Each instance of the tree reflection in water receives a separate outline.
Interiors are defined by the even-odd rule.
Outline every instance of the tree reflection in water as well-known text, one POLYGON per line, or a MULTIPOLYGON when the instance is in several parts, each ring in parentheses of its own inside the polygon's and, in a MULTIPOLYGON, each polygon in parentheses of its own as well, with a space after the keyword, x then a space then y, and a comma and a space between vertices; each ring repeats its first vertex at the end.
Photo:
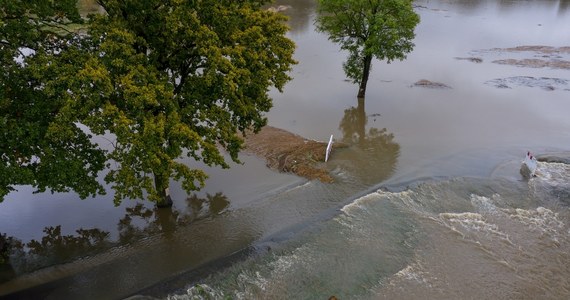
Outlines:
POLYGON ((108 240, 109 232, 95 228, 91 229, 78 229, 75 234, 63 235, 61 225, 43 228, 44 236, 39 240, 33 239, 25 244, 14 238, 11 239, 11 251, 9 264, 11 263, 16 271, 14 275, 25 273, 57 264, 65 263, 79 257, 83 257, 94 254, 111 246, 113 244, 108 240))
MULTIPOLYGON (((372 127, 366 130, 366 126, 368 122, 368 117, 365 111, 365 98, 357 98, 357 107, 351 107, 345 110, 344 116, 339 125, 339 128, 343 134, 342 142, 352 146, 347 149, 339 152, 335 156, 335 160, 340 162, 345 161, 344 168, 348 169, 357 176, 359 181, 369 184, 375 184, 390 177, 395 170, 400 151, 400 145, 394 141, 394 135, 388 132, 386 128, 379 129, 372 127)), ((381 116, 375 113, 374 117, 378 118, 381 116)))
POLYGON ((188 221, 193 221, 199 219, 207 217, 214 216, 223 212, 229 206, 229 201, 225 195, 220 192, 213 195, 207 194, 205 198, 200 198, 195 194, 194 194, 186 199, 188 206, 186 207, 191 210, 185 215, 193 217, 188 221), (204 209, 204 204, 208 204, 207 209, 204 209))
POLYGON ((0 233, 0 283, 7 281, 15 276, 15 272, 12 266, 9 262, 10 246, 13 242, 13 238, 8 237, 4 234, 0 233))
POLYGON ((161 234, 167 237, 171 236, 179 226, 185 226, 202 219, 213 217, 226 211, 230 203, 227 197, 222 193, 217 193, 213 195, 208 194, 203 198, 193 194, 186 199, 186 206, 179 210, 175 208, 167 209, 149 208, 140 203, 126 209, 126 214, 117 224, 118 238, 112 241, 110 232, 95 228, 89 229, 77 229, 74 234, 62 234, 61 225, 46 227, 43 231, 45 235, 39 240, 34 240, 24 243, 17 239, 0 233, 0 248, 5 248, 3 252, 9 253, 5 262, 0 261, 0 283, 5 282, 17 276, 50 266, 70 262, 79 258, 97 254, 116 246, 128 244, 150 236, 161 234))
POLYGON ((229 201, 223 193, 218 192, 214 195, 207 194, 205 198, 198 197, 195 193, 186 199, 186 206, 184 210, 170 209, 159 209, 155 207, 149 208, 140 203, 131 208, 127 208, 127 214, 120 220, 118 225, 119 233, 119 241, 122 243, 129 243, 140 239, 141 238, 157 234, 164 234, 168 236, 174 232, 177 226, 183 226, 199 220, 217 215, 223 212, 229 206, 229 201))
POLYGON ((566 13, 570 10, 570 0, 560 0, 559 2, 559 6, 558 11, 559 15, 562 15, 566 13))

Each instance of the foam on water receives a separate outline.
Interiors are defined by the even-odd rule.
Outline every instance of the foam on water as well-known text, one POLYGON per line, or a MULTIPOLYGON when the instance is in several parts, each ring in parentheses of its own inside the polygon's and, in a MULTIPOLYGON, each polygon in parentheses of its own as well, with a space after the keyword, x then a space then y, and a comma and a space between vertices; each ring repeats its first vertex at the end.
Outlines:
POLYGON ((477 238, 478 234, 483 234, 492 239, 498 239, 510 242, 507 234, 500 230, 497 224, 489 223, 487 219, 480 214, 467 212, 465 213, 444 213, 440 214, 438 219, 434 219, 453 232, 461 235, 463 239, 479 242, 477 238))
POLYGON ((191 287, 186 290, 187 294, 181 295, 170 295, 166 298, 169 300, 184 300, 191 299, 195 300, 210 299, 225 299, 224 292, 218 291, 206 284, 198 284, 191 287))
POLYGON ((570 206, 570 165, 565 163, 553 162, 538 162, 536 176, 530 179, 528 183, 529 188, 534 197, 540 198, 557 205, 570 206))
POLYGON ((393 285, 397 284, 392 280, 399 280, 397 279, 415 282, 419 284, 425 285, 427 287, 431 287, 430 280, 429 272, 425 270, 419 261, 415 261, 417 262, 412 263, 396 273, 389 283, 389 284, 393 285))
POLYGON ((552 241, 553 243, 558 244, 560 239, 564 239, 568 242, 568 232, 564 232, 565 223, 559 219, 559 214, 549 209, 541 207, 539 207, 534 210, 516 209, 509 214, 509 217, 513 220, 518 222, 527 228, 529 232, 537 233, 541 239, 547 239, 552 241))
POLYGON ((378 193, 372 193, 367 195, 366 195, 357 199, 350 203, 344 206, 341 210, 344 214, 349 215, 354 215, 364 212, 362 211, 366 211, 370 204, 371 203, 379 200, 378 197, 378 193))
POLYGON ((475 195, 471 195, 471 201, 472 205, 480 211, 483 212, 492 214, 497 212, 497 206, 493 203, 496 203, 500 201, 501 197, 499 194, 493 194, 491 198, 475 195))
POLYGON ((235 299, 292 299, 315 298, 333 294, 343 298, 361 298, 370 293, 378 282, 378 278, 386 278, 404 268, 407 262, 401 260, 410 254, 405 254, 413 247, 415 238, 413 226, 404 218, 398 217, 399 212, 390 210, 385 205, 391 202, 383 200, 387 193, 372 193, 354 201, 343 208, 341 213, 319 226, 319 230, 309 232, 293 240, 273 248, 269 253, 258 258, 252 257, 210 278, 204 282, 210 288, 204 288, 194 285, 172 299, 202 299, 193 297, 204 292, 216 299, 220 298, 212 295, 221 295, 235 299))
MULTIPOLYGON (((570 168, 565 164, 539 162, 537 176, 528 181, 493 179, 457 178, 444 181, 423 183, 404 192, 377 192, 382 201, 390 201, 406 211, 414 214, 420 230, 426 238, 420 242, 412 262, 391 276, 389 280, 381 280, 369 299, 390 299, 394 297, 412 299, 439 298, 460 298, 466 295, 477 295, 482 298, 513 298, 542 296, 548 298, 567 298, 570 294, 570 256, 566 250, 570 245, 570 213, 567 201, 570 173, 570 168)), ((356 201, 361 205, 368 203, 363 198, 356 201)))
POLYGON ((570 173, 570 165, 563 163, 537 162, 537 176, 530 180, 530 182, 543 181, 547 182, 551 185, 557 186, 560 185, 569 186, 568 177, 570 173))
POLYGON ((205 299, 204 293, 215 299, 227 297, 238 299, 270 299, 322 298, 335 294, 338 298, 379 299, 403 298, 412 299, 439 298, 460 298, 466 295, 483 298, 515 298, 544 295, 549 298, 570 297, 570 254, 565 250, 570 248, 570 209, 549 191, 567 187, 564 178, 570 178, 570 168, 563 164, 538 162, 539 176, 526 181, 509 178, 457 178, 419 183, 403 191, 393 192, 383 189, 364 195, 343 206, 338 215, 318 225, 318 230, 310 231, 280 245, 259 258, 252 257, 206 280, 199 285, 192 285, 186 292, 170 299, 205 299))

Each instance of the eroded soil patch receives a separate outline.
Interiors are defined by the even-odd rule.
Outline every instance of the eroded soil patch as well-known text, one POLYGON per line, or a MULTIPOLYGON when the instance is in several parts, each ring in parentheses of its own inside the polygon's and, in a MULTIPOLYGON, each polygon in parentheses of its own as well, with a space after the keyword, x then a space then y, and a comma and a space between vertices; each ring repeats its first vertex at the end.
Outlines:
MULTIPOLYGON (((310 179, 315 179, 329 183, 334 180, 324 166, 325 154, 328 142, 322 142, 306 139, 300 136, 281 129, 269 126, 265 126, 258 134, 248 134, 245 139, 245 151, 265 159, 268 167, 283 172, 292 173, 310 179)), ((347 146, 343 144, 333 143, 333 149, 347 146)))

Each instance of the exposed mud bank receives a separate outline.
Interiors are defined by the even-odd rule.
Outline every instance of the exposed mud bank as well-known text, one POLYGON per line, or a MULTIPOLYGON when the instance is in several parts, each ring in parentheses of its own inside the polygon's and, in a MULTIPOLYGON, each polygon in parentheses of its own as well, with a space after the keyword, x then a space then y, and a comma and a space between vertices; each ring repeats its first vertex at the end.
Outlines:
POLYGON ((541 54, 546 54, 550 55, 555 54, 570 54, 570 46, 558 47, 547 46, 541 45, 527 45, 525 46, 521 46, 506 48, 496 48, 490 49, 491 51, 512 52, 533 52, 541 54))
POLYGON ((522 76, 513 76, 515 77, 501 78, 490 80, 484 83, 500 88, 510 89, 514 86, 535 87, 542 88, 543 90, 550 91, 559 90, 570 91, 570 81, 568 80, 557 78, 540 77, 522 76))
POLYGON ((455 59, 460 60, 464 60, 476 63, 482 63, 483 61, 483 59, 479 57, 455 57, 455 59))
MULTIPOLYGON (((482 63, 484 56, 486 61, 490 61, 495 64, 514 66, 524 68, 548 68, 558 70, 570 70, 570 46, 558 47, 539 45, 527 45, 507 48, 495 48, 480 50, 475 50, 470 53, 473 57, 456 57, 457 60, 464 60, 476 63, 482 63)), ((570 91, 570 80, 562 78, 550 77, 516 76, 499 78, 486 81, 485 84, 491 85, 503 89, 510 89, 514 87, 525 87, 540 88, 546 91, 552 91, 559 90, 570 91)))
MULTIPOLYGON (((497 64, 510 65, 521 67, 538 68, 546 68, 570 70, 570 46, 557 47, 538 45, 527 45, 525 46, 521 46, 506 48, 495 48, 484 50, 473 51, 474 54, 492 55, 495 54, 517 56, 519 57, 511 57, 493 60, 492 62, 497 64)), ((482 58, 477 57, 471 58, 457 58, 460 59, 465 59, 474 62, 482 62, 482 58)))
MULTIPOLYGON (((268 167, 283 172, 292 173, 307 178, 311 180, 315 179, 329 183, 334 180, 324 166, 324 161, 328 142, 322 142, 306 139, 300 136, 284 130, 266 125, 258 134, 248 134, 245 139, 245 152, 250 153, 265 159, 268 167)), ((347 147, 341 143, 333 143, 333 152, 335 148, 347 147)))
POLYGON ((532 59, 503 59, 501 60, 497 60, 493 61, 493 63, 523 67, 538 68, 544 68, 546 67, 556 69, 565 69, 570 70, 570 61, 560 60, 554 60, 532 59))

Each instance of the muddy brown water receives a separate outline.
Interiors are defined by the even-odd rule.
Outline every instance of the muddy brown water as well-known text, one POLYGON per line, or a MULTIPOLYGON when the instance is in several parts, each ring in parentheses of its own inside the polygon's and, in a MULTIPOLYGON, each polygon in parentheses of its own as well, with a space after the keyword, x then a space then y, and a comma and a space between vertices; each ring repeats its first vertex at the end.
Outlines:
POLYGON ((141 201, 126 201, 114 208, 111 194, 81 201, 75 194, 34 194, 26 186, 11 194, 0 205, 0 232, 17 238, 25 245, 20 253, 11 258, 15 279, 0 284, 0 297, 15 293, 51 299, 105 299, 132 296, 154 286, 152 295, 162 297, 175 292, 182 299, 201 293, 193 284, 202 283, 202 290, 216 298, 259 299, 327 298, 334 293, 339 299, 512 298, 568 298, 570 294, 568 256, 569 237, 568 194, 564 180, 570 175, 564 164, 542 164, 547 177, 529 182, 522 181, 517 169, 527 150, 541 154, 569 152, 570 146, 570 93, 561 85, 549 89, 526 83, 522 78, 570 80, 570 71, 545 64, 541 68, 493 63, 502 60, 570 61, 568 52, 539 53, 539 47, 570 47, 570 0, 504 1, 415 1, 422 20, 416 31, 415 49, 404 62, 374 62, 366 100, 356 100, 357 86, 345 81, 341 66, 346 55, 324 35, 314 31, 315 1, 281 0, 274 3, 291 7, 282 12, 290 16, 291 38, 297 43, 296 58, 299 62, 283 94, 272 92, 275 106, 268 115, 270 125, 312 140, 326 142, 331 135, 350 146, 335 150, 325 167, 336 182, 328 184, 270 170, 265 160, 243 153, 241 163, 225 171, 186 161, 210 173, 205 190, 188 196, 174 183, 171 190, 175 201, 173 213, 166 214, 141 201), (423 79, 453 87, 445 90, 410 86, 423 79), (487 82, 501 79, 510 88, 500 88, 487 82), (225 258, 230 264, 208 266, 225 258), (526 51, 496 51, 520 47, 526 51), (208 270, 195 277, 192 270, 208 270))

